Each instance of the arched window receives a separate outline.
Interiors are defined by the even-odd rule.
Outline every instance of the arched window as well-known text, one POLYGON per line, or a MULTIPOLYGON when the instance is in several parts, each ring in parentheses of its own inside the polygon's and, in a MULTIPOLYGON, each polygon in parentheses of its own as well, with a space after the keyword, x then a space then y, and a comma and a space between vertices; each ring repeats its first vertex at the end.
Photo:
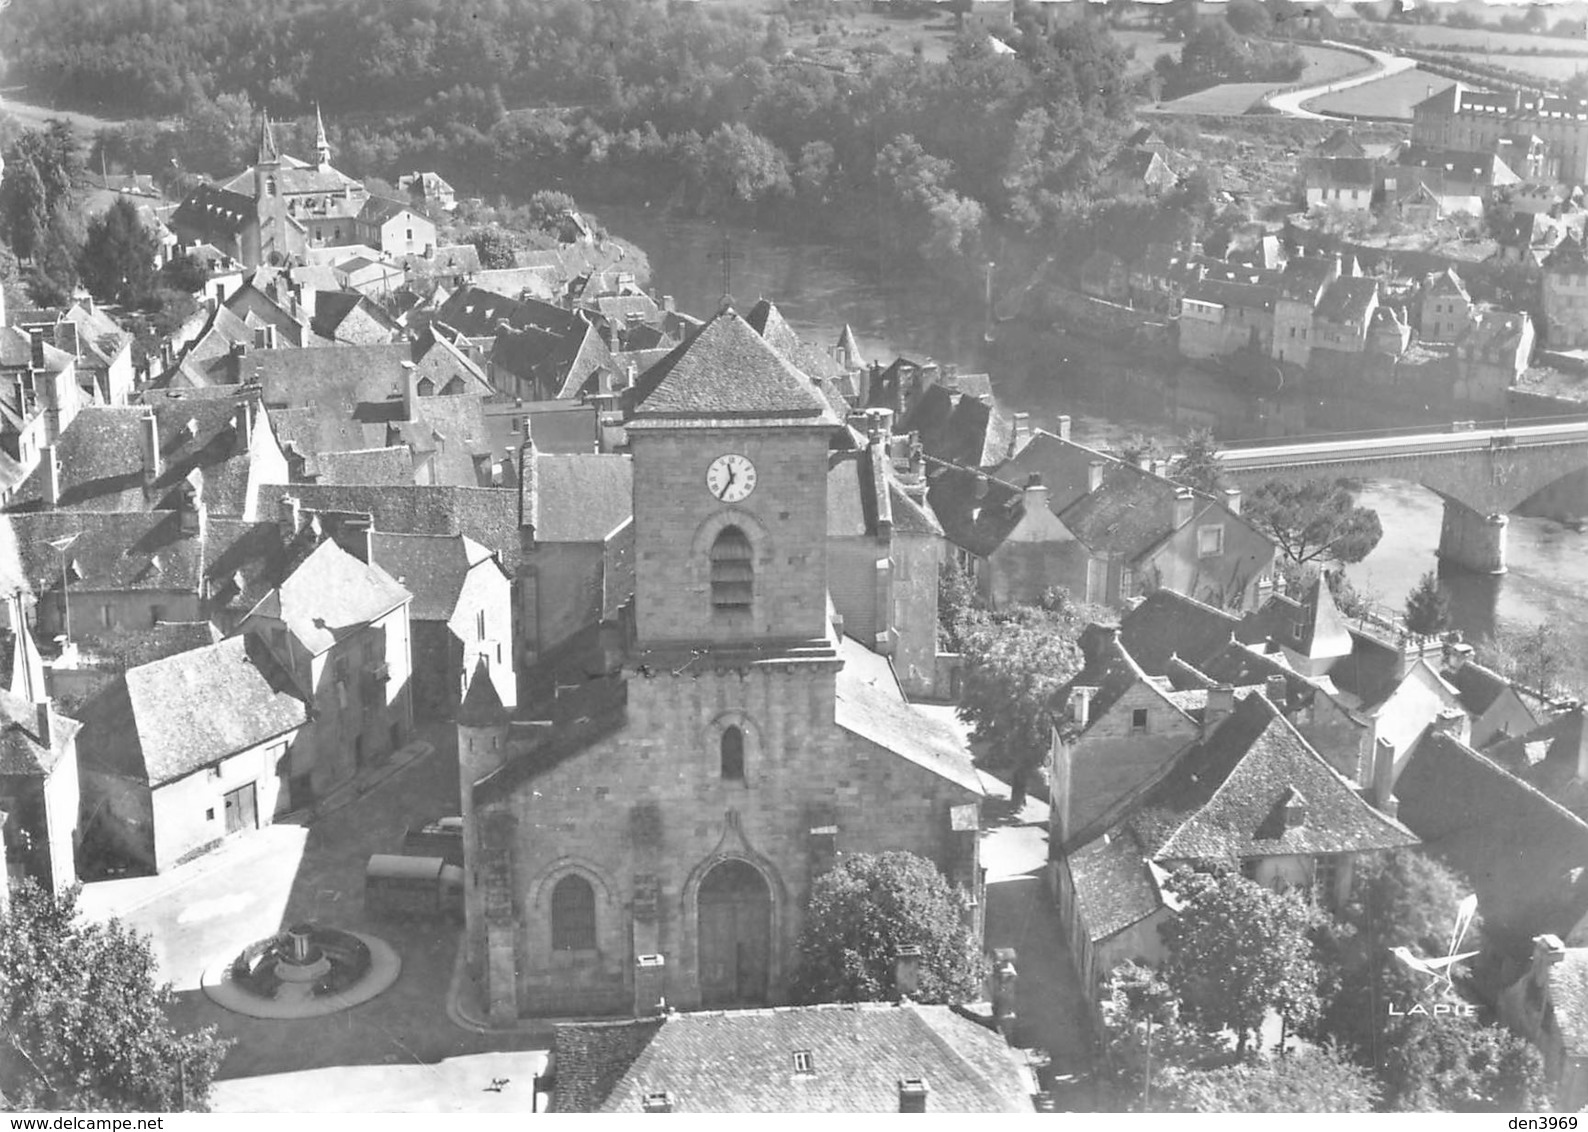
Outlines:
POLYGON ((552 892, 551 907, 551 924, 552 946, 554 950, 596 950, 596 934, 595 893, 589 881, 576 874, 569 874, 558 881, 552 892))
POLYGON ((719 533, 711 549, 710 558, 711 597, 714 610, 748 610, 752 604, 753 590, 753 553, 749 541, 741 529, 735 526, 727 526, 719 533))
POLYGON ((726 780, 742 781, 744 777, 744 738, 742 729, 737 726, 730 726, 722 732, 720 743, 720 755, 721 777, 726 780))
POLYGON ((275 177, 268 177, 266 181, 266 192, 267 196, 273 197, 277 195, 277 183, 275 177))

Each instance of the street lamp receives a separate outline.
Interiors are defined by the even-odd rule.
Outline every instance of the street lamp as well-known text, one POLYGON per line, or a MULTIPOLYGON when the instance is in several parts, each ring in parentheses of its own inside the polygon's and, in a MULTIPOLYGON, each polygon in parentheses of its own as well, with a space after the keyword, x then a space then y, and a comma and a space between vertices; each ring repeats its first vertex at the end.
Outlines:
POLYGON ((76 534, 49 541, 49 545, 61 555, 62 600, 63 606, 63 642, 69 642, 70 634, 69 585, 66 552, 79 536, 76 534))

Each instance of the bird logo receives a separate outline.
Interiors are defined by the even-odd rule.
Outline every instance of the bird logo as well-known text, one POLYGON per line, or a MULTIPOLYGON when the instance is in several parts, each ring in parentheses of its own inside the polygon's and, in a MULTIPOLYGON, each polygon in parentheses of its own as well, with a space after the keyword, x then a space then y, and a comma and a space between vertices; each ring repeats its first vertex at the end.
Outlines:
POLYGON ((1463 899, 1458 906, 1456 919, 1448 952, 1443 958, 1425 958, 1414 954, 1404 945, 1391 948, 1391 953, 1407 968, 1426 977, 1424 992, 1453 989, 1453 969, 1457 964, 1478 954, 1476 950, 1464 952, 1458 951, 1470 927, 1477 908, 1477 896, 1473 894, 1463 899))

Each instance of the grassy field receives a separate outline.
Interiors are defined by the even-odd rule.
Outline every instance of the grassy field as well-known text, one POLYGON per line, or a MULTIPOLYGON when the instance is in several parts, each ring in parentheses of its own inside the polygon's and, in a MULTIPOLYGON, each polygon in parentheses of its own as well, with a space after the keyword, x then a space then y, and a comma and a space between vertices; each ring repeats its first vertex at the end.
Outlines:
POLYGON ((1522 75, 1532 76, 1542 80, 1563 81, 1571 78, 1578 73, 1588 69, 1588 54, 1568 56, 1532 56, 1497 53, 1453 52, 1449 56, 1453 63, 1467 62, 1497 67, 1522 75))
POLYGON ((1304 108, 1319 113, 1366 114, 1378 117, 1411 120, 1412 106, 1434 93, 1453 85, 1454 80, 1413 69, 1309 100, 1303 104, 1304 108))
MULTIPOLYGON (((1244 114, 1267 94, 1291 84, 1287 83, 1260 82, 1256 83, 1226 83, 1163 103, 1156 108, 1157 112, 1172 114, 1212 114, 1235 115, 1244 114)), ((1328 83, 1365 70, 1372 64, 1361 56, 1335 49, 1306 46, 1301 49, 1308 64, 1299 81, 1308 84, 1328 83)))
POLYGON ((1447 49, 1459 51, 1530 51, 1536 49, 1542 52, 1588 54, 1588 40, 1582 40, 1504 32, 1487 29, 1462 29, 1428 25, 1397 25, 1397 32, 1408 45, 1423 49, 1447 49))
POLYGON ((1367 58, 1353 53, 1332 48, 1304 45, 1300 48, 1306 60, 1306 67, 1299 81, 1309 84, 1328 83, 1366 70, 1373 65, 1367 58))
POLYGON ((27 89, 20 87, 0 89, 0 115, 11 115, 25 128, 42 128, 49 118, 60 118, 70 121, 80 136, 90 137, 99 129, 115 126, 115 122, 84 113, 54 109, 21 100, 27 97, 27 89))
POLYGON ((1133 52, 1128 69, 1132 73, 1142 73, 1151 70, 1157 58, 1166 53, 1178 59, 1183 48, 1183 42, 1165 40, 1160 32, 1154 29, 1111 29, 1110 35, 1124 49, 1133 52))

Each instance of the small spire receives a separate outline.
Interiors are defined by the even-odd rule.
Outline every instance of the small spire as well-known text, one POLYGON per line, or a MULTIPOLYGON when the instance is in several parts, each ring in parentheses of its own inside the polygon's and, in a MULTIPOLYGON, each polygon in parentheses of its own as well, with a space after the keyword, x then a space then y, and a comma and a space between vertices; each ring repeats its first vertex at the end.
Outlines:
POLYGON ((257 158, 258 165, 279 163, 279 154, 273 137, 273 133, 267 111, 261 116, 261 128, 257 158))
POLYGON ((316 130, 315 145, 318 165, 323 168, 329 165, 331 153, 321 113, 320 106, 316 102, 316 130))

